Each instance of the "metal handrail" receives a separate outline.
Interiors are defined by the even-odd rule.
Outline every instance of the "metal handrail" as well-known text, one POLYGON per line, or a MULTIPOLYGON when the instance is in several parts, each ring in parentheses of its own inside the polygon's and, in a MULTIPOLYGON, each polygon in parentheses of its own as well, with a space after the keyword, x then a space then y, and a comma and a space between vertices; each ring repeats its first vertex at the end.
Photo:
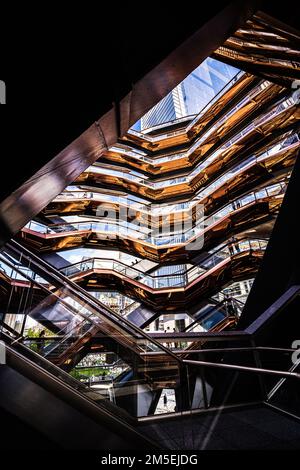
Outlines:
MULTIPOLYGON (((147 436, 141 434, 137 431, 135 426, 137 419, 126 412, 109 401, 103 398, 99 401, 96 402, 85 393, 90 391, 90 389, 64 371, 25 346, 20 344, 20 349, 25 348, 27 353, 28 351, 34 360, 30 359, 12 348, 6 343, 6 349, 8 353, 17 358, 28 363, 40 374, 45 374, 48 378, 50 374, 51 379, 61 386, 70 391, 73 395, 78 397, 91 407, 93 413, 101 412, 103 414, 102 418, 111 419, 120 426, 127 428, 127 432, 133 432, 137 438, 142 438, 147 441, 153 449, 158 449, 157 444, 152 442, 147 436), (46 365, 44 367, 35 362, 35 360, 46 365)), ((99 399, 102 395, 98 391, 99 399)), ((0 335, 7 336, 0 332, 0 335)))
MULTIPOLYGON (((253 341, 253 334, 257 332, 267 322, 271 320, 275 315, 300 292, 300 286, 292 286, 276 303, 277 307, 276 309, 272 306, 250 325, 250 329, 242 334, 243 332, 236 331, 231 334, 225 333, 214 335, 214 340, 222 338, 231 341, 241 339, 241 335, 246 339, 253 341), (252 334, 248 333, 251 329, 252 334)), ((267 369, 260 367, 253 367, 224 363, 218 363, 206 361, 183 359, 180 360, 181 365, 226 369, 252 373, 256 373, 264 375, 269 375, 278 376, 282 378, 287 378, 300 379, 300 374, 295 372, 278 370, 267 369)), ((218 348, 198 351, 202 353, 209 352, 222 352, 261 351, 259 350, 282 352, 289 352, 292 350, 285 348, 276 348, 257 346, 259 347, 237 348, 218 348)), ((175 352, 174 355, 179 354, 185 354, 186 350, 179 352, 175 352)), ((196 335, 199 337, 204 337, 207 335, 196 335)), ((150 353, 143 354, 144 355, 154 355, 150 353)), ((176 339, 173 335, 173 341, 176 339)), ((49 364, 47 360, 47 365, 49 364)))
POLYGON ((6 245, 11 249, 18 252, 22 257, 29 258, 30 263, 34 259, 34 263, 44 271, 46 269, 48 274, 57 281, 70 288, 71 292, 75 294, 76 296, 84 299, 88 305, 93 306, 97 311, 100 309, 101 314, 112 322, 117 324, 118 328, 126 326, 127 331, 131 332, 134 331, 136 339, 143 337, 142 338, 164 351, 178 363, 181 363, 177 356, 158 342, 153 339, 141 329, 132 323, 128 321, 125 317, 121 317, 114 312, 113 310, 106 306, 78 285, 73 282, 68 278, 54 268, 48 263, 42 260, 29 250, 14 240, 12 240, 6 245))
MULTIPOLYGON (((132 180, 136 178, 135 184, 147 186, 152 190, 160 189, 165 186, 181 184, 185 178, 187 184, 188 182, 189 184, 204 168, 199 169, 198 166, 190 173, 183 176, 177 176, 174 178, 165 179, 158 181, 151 181, 150 178, 144 178, 132 175, 128 172, 124 172, 120 170, 115 170, 111 169, 111 171, 117 171, 118 173, 122 173, 122 178, 132 180), (176 183, 171 183, 172 181, 176 183)), ((255 153, 247 157, 240 163, 231 169, 231 173, 244 171, 244 166, 249 164, 253 165, 260 164, 263 160, 274 157, 270 152, 270 148, 274 148, 274 140, 268 149, 257 154, 255 153)), ((289 144, 278 149, 277 153, 279 154, 286 151, 289 148, 297 146, 299 141, 297 132, 294 132, 293 136, 298 139, 298 141, 289 144)), ((236 135, 235 142, 245 135, 241 132, 236 135)), ((223 146, 227 148, 234 143, 232 139, 223 146)), ((284 144, 289 138, 283 137, 278 143, 284 144)), ((284 107, 278 111, 279 114, 285 110, 284 107)), ((205 160, 199 164, 199 166, 204 164, 205 160)), ((257 127, 261 126, 261 123, 257 123, 257 127)), ((88 171, 92 173, 93 167, 88 171)), ((253 130, 251 127, 247 133, 253 130)), ((268 120, 272 115, 267 117, 268 120)), ((253 127, 253 124, 249 125, 253 127)), ((95 164, 93 168, 96 168, 95 164)), ((112 172, 110 176, 113 176, 112 172)), ((295 106, 294 102, 293 106, 295 106)), ((208 157, 208 159, 212 156, 208 157)))
POLYGON ((1 260, 13 270, 25 278, 31 283, 36 286, 43 291, 48 295, 56 298, 59 303, 63 304, 66 308, 66 310, 68 310, 73 314, 75 314, 81 317, 85 320, 97 326, 96 322, 94 322, 91 318, 80 311, 80 312, 73 308, 70 304, 66 302, 54 292, 49 289, 43 284, 40 283, 33 278, 32 278, 22 271, 11 262, 5 258, 0 254, 0 260, 1 260))
MULTIPOLYGON (((230 211, 223 217, 225 217, 239 209, 247 207, 251 205, 256 204, 260 201, 283 194, 286 188, 286 184, 281 182, 275 185, 279 187, 280 187, 280 191, 275 194, 268 194, 268 190, 274 185, 262 189, 266 192, 266 196, 257 197, 256 195, 263 191, 260 190, 255 192, 253 191, 243 196, 238 198, 204 218, 198 223, 177 234, 175 233, 170 235, 170 238, 182 237, 190 231, 197 229, 199 227, 203 226, 203 231, 207 229, 211 225, 215 224, 214 218, 228 207, 232 206, 232 211, 230 211), (248 197, 251 197, 252 194, 255 199, 243 204, 240 203, 248 197), (205 221, 212 221, 209 225, 205 226, 205 221), (237 207, 233 208, 236 203, 237 207), (237 204, 241 204, 239 208, 237 204)), ((51 233, 51 229, 55 234, 61 232, 55 232, 55 228, 64 227, 74 227, 74 231, 86 230, 97 231, 97 225, 106 224, 110 225, 122 226, 122 222, 115 220, 110 223, 106 217, 105 221, 99 220, 97 221, 88 219, 74 222, 65 222, 54 224, 50 224, 46 226, 37 222, 33 222, 34 224, 39 225, 45 229, 44 233, 51 233), (79 225, 85 225, 90 223, 90 228, 86 229, 86 228, 81 229, 79 225)), ((157 240, 167 237, 163 234, 156 237, 157 240)), ((27 228, 31 230, 31 222, 30 221, 27 228)), ((137 225, 136 230, 139 233, 144 233, 139 231, 137 225)), ((65 232, 70 232, 71 230, 66 229, 65 232)), ((153 238, 152 236, 148 234, 148 238, 153 238)), ((142 239, 138 242, 148 241, 142 239)), ((130 229, 135 231, 135 228, 130 229)), ((193 238, 192 234, 191 238, 193 238)))
MULTIPOLYGON (((221 307, 228 302, 232 304, 236 299, 232 298, 226 298, 221 301, 214 304, 212 302, 211 307, 203 317, 198 318, 198 317, 190 324, 185 327, 182 331, 183 332, 188 332, 193 328, 201 323, 202 320, 204 320, 216 310, 221 307)), ((205 307, 206 306, 201 307, 204 309, 205 307)), ((240 303, 243 305, 241 301, 240 303)))
POLYGON ((224 369, 236 370, 245 372, 262 373, 260 374, 276 375, 281 377, 292 378, 300 379, 300 373, 289 372, 277 370, 267 369, 255 367, 235 365, 237 364, 216 363, 205 361, 199 361, 183 359, 183 363, 195 366, 208 367, 224 369))
MULTIPOLYGON (((188 354, 194 354, 198 353, 202 354, 211 353, 238 353, 250 351, 262 351, 279 352, 283 352, 290 353, 296 351, 296 349, 288 348, 265 347, 261 346, 250 346, 248 347, 238 347, 222 348, 192 349, 188 351, 188 354)), ((150 351, 142 353, 143 356, 155 356, 161 354, 154 351, 150 351)), ((174 353, 179 355, 183 354, 187 355, 187 350, 175 350, 174 353)), ((250 338, 249 339, 250 342, 250 338)))
POLYGON ((201 260, 201 264, 192 266, 185 271, 179 273, 158 275, 148 274, 132 266, 127 265, 123 262, 112 258, 89 258, 83 261, 76 262, 69 265, 60 269, 60 272, 62 272, 78 265, 81 265, 85 263, 93 263, 95 260, 108 261, 120 264, 126 269, 132 270, 136 272, 140 275, 146 276, 155 279, 168 278, 172 278, 172 276, 178 277, 180 275, 186 275, 191 272, 194 268, 200 267, 205 270, 201 265, 207 261, 221 251, 230 246, 244 242, 249 241, 249 249, 251 249, 251 242, 265 242, 268 240, 261 238, 255 238, 245 237, 235 241, 230 241, 222 245, 214 252, 209 254, 201 260))
MULTIPOLYGON (((135 201, 128 196, 126 196, 126 201, 124 201, 124 205, 129 201, 136 205, 139 205, 139 210, 149 212, 149 207, 151 210, 151 203, 145 204, 145 200, 143 203, 135 201)), ((74 194, 80 194, 88 192, 92 192, 81 189, 79 189, 74 191, 61 193, 58 197, 63 197, 68 198, 68 196, 74 197, 74 194)), ((183 203, 179 203, 176 205, 181 206, 184 204, 184 208, 180 207, 181 211, 179 212, 183 212, 189 209, 188 205, 193 203, 197 204, 197 200, 193 197, 188 201, 183 203)), ((268 185, 264 188, 267 192, 268 189, 278 185, 286 185, 285 178, 277 183, 268 185)), ((244 195, 237 198, 230 203, 236 202, 249 195, 255 193, 255 191, 251 191, 250 193, 244 195)), ((50 224, 49 226, 65 225, 63 222, 58 224, 50 224)), ((71 222, 65 222, 66 226, 72 224, 71 222)), ((99 193, 97 192, 100 196, 104 193, 99 193)), ((216 213, 212 213, 213 216, 216 213)), ((216 212, 220 211, 218 209, 216 212)), ((107 196, 107 194, 103 195, 107 196)), ((111 202, 115 202, 114 200, 111 202)))

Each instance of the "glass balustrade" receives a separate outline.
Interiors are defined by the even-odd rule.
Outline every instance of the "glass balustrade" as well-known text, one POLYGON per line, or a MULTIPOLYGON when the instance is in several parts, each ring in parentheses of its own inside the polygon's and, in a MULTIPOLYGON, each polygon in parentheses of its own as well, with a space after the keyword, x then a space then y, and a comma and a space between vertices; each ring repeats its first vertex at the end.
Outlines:
MULTIPOLYGON (((77 263, 61 269, 61 272, 68 277, 75 277, 89 270, 112 271, 122 276, 140 283, 153 289, 185 287, 198 278, 203 274, 236 254, 252 250, 265 250, 267 243, 265 240, 247 240, 237 241, 219 248, 205 259, 199 266, 194 266, 181 273, 168 275, 149 275, 115 260, 94 258, 77 263)), ((48 282, 37 275, 31 270, 23 267, 21 270, 12 268, 0 257, 1 269, 12 279, 26 280, 28 279, 45 284, 48 282)), ((83 312, 86 316, 85 306, 75 302, 73 298, 66 297, 64 301, 71 305, 74 310, 83 312)))
MULTIPOLYGON (((64 340, 81 336, 90 328, 99 329, 108 333, 111 338, 118 338, 120 334, 124 334, 124 344, 136 352, 144 350, 141 345, 145 346, 146 350, 151 349, 151 343, 157 349, 154 343, 136 327, 129 323, 125 319, 93 297, 91 300, 87 293, 82 294, 67 284, 67 278, 60 280, 49 272, 45 273, 44 279, 36 275, 35 271, 36 265, 21 256, 22 264, 22 270, 20 270, 20 262, 4 250, 0 251, 0 264, 6 268, 8 274, 17 272, 19 278, 28 283, 28 287, 34 287, 34 295, 38 291, 42 293, 34 300, 28 299, 27 305, 23 306, 23 315, 28 315, 40 322, 47 324, 56 336, 64 335, 64 340), (43 279, 43 284, 37 281, 43 279), (29 263, 30 267, 24 266, 29 263)), ((136 276, 136 271, 116 262, 108 263, 104 260, 94 260, 98 269, 114 269, 117 273, 126 271, 126 275, 136 276)), ((93 266, 93 262, 85 261, 82 266, 83 270, 93 266)), ((76 267, 67 268, 68 275, 74 274, 76 267)))
MULTIPOLYGON (((108 170, 104 168, 102 174, 111 174, 125 179, 129 179, 137 183, 151 187, 153 189, 159 189, 173 185, 184 183, 189 183, 197 175, 206 168, 222 154, 228 148, 235 144, 255 129, 264 124, 290 107, 296 105, 299 101, 299 93, 293 93, 289 98, 283 100, 267 113, 263 116, 256 119, 244 129, 237 134, 231 139, 223 144, 220 149, 216 151, 203 162, 197 166, 188 176, 180 178, 175 178, 154 183, 151 182, 139 175, 139 178, 120 171, 108 170)), ((239 103, 232 109, 212 127, 200 137, 194 143, 186 152, 174 155, 172 159, 187 158, 218 128, 228 121, 229 117, 256 97, 262 90, 271 85, 270 81, 263 81, 260 85, 253 90, 239 103)), ((101 169, 94 165, 86 171, 94 173, 101 173, 101 169)), ((160 164, 166 161, 170 161, 170 156, 161 158, 155 160, 155 164, 160 164)))
MULTIPOLYGON (((274 196, 284 194, 286 187, 286 183, 282 182, 271 185, 261 190, 246 195, 236 200, 204 219, 200 219, 197 225, 188 229, 184 232, 164 232, 164 235, 153 236, 150 231, 138 224, 122 221, 116 223, 89 221, 70 222, 63 224, 48 227, 35 221, 30 222, 24 227, 30 230, 38 233, 53 234, 64 232, 81 231, 103 232, 112 235, 118 234, 158 246, 171 245, 176 245, 186 243, 195 237, 208 230, 210 226, 216 223, 223 217, 225 217, 236 210, 263 199, 274 196)), ((186 204, 181 204, 182 210, 185 209, 186 204)), ((173 212, 173 205, 168 211, 173 212)), ((206 192, 201 193, 205 196, 206 192)))
POLYGON ((183 265, 181 273, 166 275, 150 275, 128 266, 118 261, 110 259, 106 259, 92 258, 61 269, 62 273, 67 276, 73 276, 80 275, 85 272, 91 270, 108 271, 112 271, 124 277, 143 284, 153 289, 158 289, 184 287, 188 285, 200 276, 221 263, 226 262, 234 256, 240 253, 248 251, 265 250, 267 244, 267 240, 251 239, 246 239, 239 241, 231 242, 221 247, 217 247, 214 253, 210 254, 199 266, 194 266, 185 270, 183 265))
POLYGON ((211 330, 218 325, 224 322, 225 319, 229 317, 234 317, 237 319, 240 317, 244 304, 240 302, 233 298, 227 298, 220 303, 211 305, 204 311, 204 315, 202 315, 190 324, 184 331, 189 333, 198 332, 207 332, 211 330))
POLYGON ((151 214, 152 215, 166 215, 171 212, 178 212, 191 209, 203 196, 212 192, 227 181, 232 178, 242 170, 246 169, 251 164, 256 163, 274 155, 279 152, 298 145, 300 141, 298 134, 292 134, 288 133, 289 135, 280 142, 258 156, 259 157, 252 156, 245 160, 213 183, 201 191, 198 191, 194 197, 188 202, 184 202, 170 205, 164 204, 159 205, 146 202, 140 198, 131 195, 124 197, 96 192, 84 191, 65 191, 59 195, 53 200, 57 202, 70 200, 83 199, 112 203, 114 202, 134 210, 151 214))
MULTIPOLYGON (((108 311, 98 310, 73 290, 69 284, 52 278, 56 291, 51 291, 31 278, 32 284, 45 294, 34 305, 30 298, 22 313, 30 315, 51 327, 54 336, 34 338, 21 336, 5 323, 1 322, 1 336, 17 351, 96 403, 113 403, 120 411, 124 409, 134 416, 140 416, 213 407, 212 394, 214 383, 209 370, 226 367, 240 373, 234 387, 239 391, 248 384, 242 381, 242 375, 249 374, 254 379, 256 372, 265 373, 264 369, 259 370, 257 364, 257 356, 267 352, 255 349, 246 334, 242 347, 240 336, 236 338, 232 335, 221 337, 233 344, 226 353, 227 357, 226 363, 214 362, 209 355, 209 337, 195 336, 194 340, 188 337, 168 338, 168 349, 162 345, 167 340, 163 336, 158 343, 141 331, 134 333, 126 329, 120 316, 108 311), (120 341, 132 348, 134 357, 130 358, 126 349, 126 360, 122 358, 122 348, 118 351, 116 364, 112 364, 111 370, 115 372, 109 380, 100 380, 95 369, 96 380, 85 380, 90 373, 83 374, 84 367, 74 368, 77 347, 82 347, 84 339, 95 337, 101 331, 100 339, 107 336, 112 341, 120 341), (148 391, 151 396, 152 391, 174 390, 173 402, 166 407, 159 405, 149 413, 148 409, 142 411, 127 407, 124 403, 124 397, 134 404, 138 398, 137 387, 141 385, 143 392, 148 391), (239 362, 235 362, 236 355, 246 355, 246 368, 240 369, 239 362), (192 354, 207 353, 206 359, 192 354), (80 382, 84 375, 84 383, 80 382), (238 341, 237 348, 234 341, 238 341), (105 383, 102 387, 96 387, 105 383)), ((225 309, 225 315, 217 305, 216 309, 189 329, 188 333, 200 334, 215 328, 226 320, 226 314, 232 314, 225 309)), ((250 239, 233 244, 237 253, 250 248, 254 250, 263 248, 267 243, 263 240, 254 240, 250 239)), ((9 268, 15 269, 21 276, 19 260, 2 251, 1 260, 9 268)), ((31 259, 22 258, 23 267, 29 270, 23 274, 26 280, 29 272, 34 272, 37 266, 31 259)), ((212 253, 213 260, 225 258, 230 246, 221 246, 212 253)), ((296 374, 282 371, 269 371, 268 376, 277 374, 279 380, 284 374, 290 379, 300 377, 296 374)), ((226 405, 236 403, 234 395, 226 395, 226 405)), ((48 275, 52 277, 51 268, 44 276, 49 283, 48 275)), ((253 384, 260 390, 260 382, 253 384)))
POLYGON ((7 264, 4 259, 0 258, 0 271, 1 271, 5 274, 12 280, 17 281, 22 281, 26 282, 28 278, 33 279, 39 283, 43 284, 47 284, 47 281, 40 276, 35 273, 30 269, 22 266, 21 265, 17 265, 17 270, 7 264))
MULTIPOLYGON (((287 99, 282 100, 279 104, 277 104, 268 112, 264 116, 254 119, 254 121, 224 144, 204 161, 197 165, 196 167, 189 175, 156 182, 151 181, 143 175, 134 171, 122 171, 107 167, 103 163, 100 167, 96 164, 90 167, 85 172, 118 177, 155 190, 161 189, 180 184, 188 184, 214 161, 223 153, 250 133, 289 108, 296 105, 299 101, 299 92, 296 91, 287 99)), ((214 129, 213 128, 197 140, 187 152, 184 156, 187 157, 197 149, 214 129)), ((266 81, 260 85, 261 89, 271 84, 266 81)), ((255 156, 248 160, 248 164, 255 161, 255 156)), ((220 125, 228 119, 228 115, 222 119, 220 125)), ((276 145, 273 151, 277 152, 276 145)), ((264 159, 262 155, 259 160, 264 159)))
MULTIPOLYGON (((172 364, 172 376, 175 381, 180 380, 179 361, 173 353, 124 318, 105 306, 78 286, 73 285, 70 280, 40 259, 26 249, 17 251, 18 244, 12 241, 9 254, 5 248, 0 253, 1 263, 19 274, 29 283, 28 295, 23 296, 13 287, 13 297, 16 302, 19 297, 18 313, 23 315, 24 321, 29 317, 40 324, 42 328, 47 328, 47 334, 36 337, 19 335, 24 328, 15 329, 5 323, 5 317, 8 313, 3 308, 4 320, 1 320, 0 334, 5 336, 5 340, 25 356, 56 376, 63 379, 77 390, 82 390, 78 387, 79 383, 63 371, 72 372, 85 345, 93 338, 99 337, 99 344, 109 342, 109 351, 112 351, 128 365, 126 371, 131 373, 133 378, 125 379, 125 384, 127 388, 123 388, 121 376, 124 371, 112 378, 103 390, 95 388, 95 384, 92 380, 85 392, 91 400, 112 401, 119 407, 124 408, 122 397, 126 395, 133 398, 136 392, 135 385, 140 381, 142 385, 147 381, 151 384, 152 380, 149 374, 154 376, 160 369, 160 365, 155 361, 152 365, 146 354, 154 353, 162 356, 166 364, 172 364), (37 269, 45 274, 44 279, 49 285, 37 283, 35 272, 37 269), (20 261, 25 272, 20 270, 20 261)), ((114 269, 125 269, 119 263, 115 263, 114 269)), ((101 268, 104 263, 97 261, 101 268)), ((138 411, 132 411, 134 417, 138 411)), ((90 264, 86 263, 86 269, 90 264)))

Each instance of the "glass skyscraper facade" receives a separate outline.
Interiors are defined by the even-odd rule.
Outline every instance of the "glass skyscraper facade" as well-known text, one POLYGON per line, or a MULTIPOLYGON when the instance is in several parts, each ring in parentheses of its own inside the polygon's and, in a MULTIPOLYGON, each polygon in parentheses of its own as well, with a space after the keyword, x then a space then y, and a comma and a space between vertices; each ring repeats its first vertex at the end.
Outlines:
POLYGON ((186 115, 195 115, 202 111, 205 106, 228 84, 239 71, 238 69, 226 64, 212 58, 207 58, 204 62, 191 73, 179 86, 181 86, 183 90, 186 110, 186 115))
POLYGON ((146 113, 132 128, 136 130, 143 130, 181 118, 188 116, 193 116, 201 112, 210 101, 238 74, 239 70, 232 66, 209 57, 200 65, 182 82, 155 106, 146 113))

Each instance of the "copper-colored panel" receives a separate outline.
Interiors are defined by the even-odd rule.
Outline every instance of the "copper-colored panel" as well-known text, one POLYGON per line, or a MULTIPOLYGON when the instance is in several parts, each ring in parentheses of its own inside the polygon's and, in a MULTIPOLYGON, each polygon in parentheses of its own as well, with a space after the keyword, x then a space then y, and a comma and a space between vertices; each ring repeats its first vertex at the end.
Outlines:
MULTIPOLYGON (((194 306, 205 298, 215 294, 232 281, 236 281, 253 277, 258 268, 264 252, 260 249, 251 250, 238 252, 226 258, 215 266, 201 273, 187 282, 186 286, 176 287, 151 287, 140 280, 134 279, 117 271, 95 268, 85 270, 71 276, 71 279, 88 289, 96 290, 115 289, 148 305, 155 311, 163 310, 168 311, 183 310, 192 305, 194 306)), ((27 291, 31 285, 30 281, 16 281, 6 276, 1 276, 1 293, 4 299, 14 298, 9 311, 20 310, 20 302, 23 290, 27 291)), ((30 308, 39 307, 47 298, 43 292, 36 288, 31 293, 30 308)), ((53 296, 48 300, 55 302, 57 298, 53 296)), ((171 275, 170 279, 175 277, 171 275)), ((57 295, 60 293, 55 291, 57 295)))
MULTIPOLYGON (((124 190, 130 193, 135 194, 152 201, 161 201, 176 197, 180 194, 183 197, 191 197, 194 192, 213 178, 217 177, 220 173, 230 166, 241 153, 255 144, 256 145, 274 131, 275 126, 277 131, 291 125, 299 120, 300 112, 298 107, 294 105, 290 108, 280 113, 271 120, 262 123, 248 132, 243 138, 239 139, 238 143, 234 143, 228 148, 226 147, 220 154, 217 161, 208 166, 197 174, 193 175, 192 179, 174 184, 167 184, 160 188, 156 189, 153 185, 156 181, 144 180, 141 182, 136 182, 129 177, 125 178, 128 170, 124 171, 124 176, 117 176, 106 174, 92 173, 84 173, 77 181, 78 184, 93 185, 100 187, 109 187, 124 190)), ((157 183, 163 182, 163 180, 159 180, 157 183)), ((181 175, 186 178, 187 175, 181 175)))
POLYGON ((238 66, 253 73, 257 72, 262 76, 273 79, 290 86, 292 82, 300 76, 300 50, 299 52, 300 38, 299 33, 288 28, 261 12, 257 12, 242 28, 237 30, 233 35, 226 40, 224 44, 215 51, 214 56, 219 59, 229 63, 234 63, 238 66))
MULTIPOLYGON (((44 235, 29 228, 23 230, 21 237, 24 243, 30 247, 43 252, 52 251, 58 251, 82 246, 115 248, 132 253, 136 253, 138 256, 158 262, 183 261, 187 261, 193 258, 199 251, 197 243, 193 249, 187 245, 195 241, 195 237, 192 237, 185 245, 179 244, 171 247, 157 246, 153 246, 140 240, 134 240, 129 237, 123 237, 117 236, 113 239, 107 237, 106 233, 95 232, 88 230, 68 232, 61 232, 44 235)), ((231 235, 239 233, 273 218, 279 209, 282 199, 282 194, 280 198, 276 195, 263 198, 242 207, 238 207, 232 212, 203 228, 203 249, 208 249, 215 243, 220 243, 231 235)))
POLYGON ((113 288, 148 305, 155 310, 166 311, 183 310, 191 305, 195 306, 197 302, 216 293, 232 281, 238 281, 254 277, 260 264, 263 255, 263 251, 256 251, 252 252, 244 252, 227 259, 226 261, 202 276, 201 275, 185 287, 179 288, 152 289, 142 283, 136 282, 129 278, 117 276, 112 272, 109 274, 102 270, 93 272, 86 271, 80 276, 75 276, 75 280, 87 289, 104 289, 108 287, 113 288))

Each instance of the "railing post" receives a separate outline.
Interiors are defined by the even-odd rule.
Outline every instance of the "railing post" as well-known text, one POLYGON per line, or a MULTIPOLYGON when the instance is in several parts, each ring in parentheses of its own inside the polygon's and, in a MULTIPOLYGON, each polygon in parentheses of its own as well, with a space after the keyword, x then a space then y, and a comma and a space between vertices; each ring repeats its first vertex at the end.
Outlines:
POLYGON ((207 394, 205 378, 204 372, 204 368, 202 366, 200 369, 200 375, 202 386, 203 396, 204 408, 207 409, 209 408, 209 406, 207 394))
MULTIPOLYGON (((253 354, 254 360, 256 367, 262 369, 262 365, 261 360, 259 355, 259 351, 256 348, 256 344, 254 339, 252 338, 250 342, 251 346, 255 349, 253 349, 253 354)), ((260 374, 259 373, 258 378, 263 401, 264 400, 267 399, 267 390, 264 378, 262 374, 260 374)))
POLYGON ((176 403, 176 412, 180 412, 192 409, 191 408, 191 393, 190 382, 188 374, 188 369, 186 365, 185 364, 181 364, 177 367, 179 367, 179 394, 177 390, 176 403))

